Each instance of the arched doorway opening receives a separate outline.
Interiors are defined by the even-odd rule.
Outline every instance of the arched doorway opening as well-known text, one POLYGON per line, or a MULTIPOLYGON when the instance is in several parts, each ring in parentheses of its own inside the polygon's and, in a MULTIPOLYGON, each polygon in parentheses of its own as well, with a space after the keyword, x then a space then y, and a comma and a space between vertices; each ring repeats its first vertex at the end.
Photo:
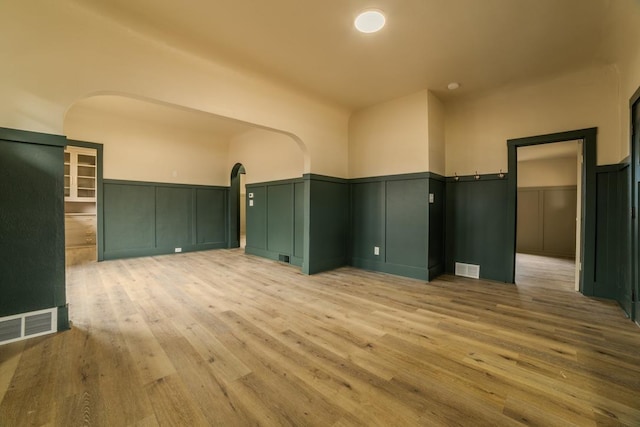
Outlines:
POLYGON ((246 240, 245 236, 246 222, 245 184, 244 179, 246 172, 244 166, 240 163, 236 163, 233 167, 231 173, 231 181, 229 196, 229 248, 236 248, 243 247, 246 240))

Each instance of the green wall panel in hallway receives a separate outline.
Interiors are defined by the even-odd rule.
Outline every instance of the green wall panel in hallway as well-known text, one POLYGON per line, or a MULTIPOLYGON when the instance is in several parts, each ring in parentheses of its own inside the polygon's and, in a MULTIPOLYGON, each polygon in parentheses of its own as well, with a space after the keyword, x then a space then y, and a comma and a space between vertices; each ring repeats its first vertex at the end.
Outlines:
POLYGON ((68 315, 66 305, 65 278, 63 180, 63 151, 66 141, 65 137, 0 128, 0 278, 2 293, 0 300, 0 317, 18 314, 43 309, 58 307, 58 329, 68 329, 68 315))

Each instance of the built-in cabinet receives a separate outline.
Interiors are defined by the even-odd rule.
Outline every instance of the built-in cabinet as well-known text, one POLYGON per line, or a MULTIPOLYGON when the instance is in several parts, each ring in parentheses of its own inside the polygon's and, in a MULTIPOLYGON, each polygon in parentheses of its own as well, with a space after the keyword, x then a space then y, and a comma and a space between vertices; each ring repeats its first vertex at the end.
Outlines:
POLYGON ((97 219, 96 215, 97 187, 97 150, 90 148, 71 146, 66 146, 64 153, 64 187, 65 209, 65 236, 66 258, 67 265, 71 265, 96 260, 97 219))
POLYGON ((65 201, 70 202, 96 202, 96 191, 97 155, 95 149, 80 147, 67 146, 64 153, 64 187, 65 201))

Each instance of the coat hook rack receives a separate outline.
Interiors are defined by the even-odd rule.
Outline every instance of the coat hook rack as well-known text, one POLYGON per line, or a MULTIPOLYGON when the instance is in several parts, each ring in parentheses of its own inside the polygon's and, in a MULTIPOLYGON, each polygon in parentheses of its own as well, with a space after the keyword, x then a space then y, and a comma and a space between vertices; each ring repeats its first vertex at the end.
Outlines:
POLYGON ((477 169, 474 176, 474 177, 475 180, 479 180, 480 179, 480 175, 478 174, 477 169))

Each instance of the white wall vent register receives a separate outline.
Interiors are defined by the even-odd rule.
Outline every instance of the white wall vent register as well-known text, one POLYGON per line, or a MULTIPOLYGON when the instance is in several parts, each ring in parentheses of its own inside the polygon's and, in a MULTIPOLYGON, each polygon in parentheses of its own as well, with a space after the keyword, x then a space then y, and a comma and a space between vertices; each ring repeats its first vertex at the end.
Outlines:
POLYGON ((456 262, 455 265, 455 275, 470 278, 479 279, 480 266, 471 264, 460 263, 456 262))
POLYGON ((0 318, 0 344, 6 344, 12 342, 34 337, 56 332, 57 330, 57 307, 52 309, 42 310, 0 318))

